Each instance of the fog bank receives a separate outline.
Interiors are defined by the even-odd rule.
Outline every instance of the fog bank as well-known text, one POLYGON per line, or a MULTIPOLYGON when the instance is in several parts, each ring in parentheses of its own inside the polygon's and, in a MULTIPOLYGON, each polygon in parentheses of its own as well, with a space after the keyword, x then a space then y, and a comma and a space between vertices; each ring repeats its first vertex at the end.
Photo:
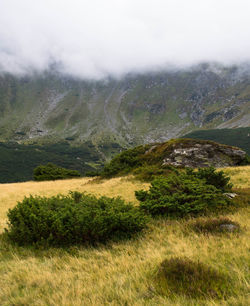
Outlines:
POLYGON ((250 0, 244 0, 141 0, 66 0, 45 0, 41 1, 23 0, 0 0, 0 71, 18 74, 23 74, 35 71, 41 72, 47 69, 52 65, 61 72, 77 77, 93 79, 98 79, 111 75, 116 77, 131 72, 142 72, 150 70, 166 69, 171 66, 185 67, 202 62, 215 61, 228 65, 235 64, 250 60, 250 0))

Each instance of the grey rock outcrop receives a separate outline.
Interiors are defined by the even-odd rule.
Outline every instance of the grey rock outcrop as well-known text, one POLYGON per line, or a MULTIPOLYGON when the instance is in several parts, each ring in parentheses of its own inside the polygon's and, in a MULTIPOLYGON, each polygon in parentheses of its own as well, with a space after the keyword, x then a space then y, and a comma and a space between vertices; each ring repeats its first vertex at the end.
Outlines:
POLYGON ((211 166, 216 167, 224 167, 237 165, 241 163, 244 159, 246 155, 246 152, 238 148, 216 144, 211 142, 197 143, 192 143, 192 141, 185 141, 182 143, 180 143, 175 146, 170 154, 164 158, 162 165, 168 165, 189 167, 193 168, 202 167, 207 167, 211 166))
POLYGON ((239 229, 239 227, 234 224, 221 224, 220 226, 220 230, 226 232, 224 231, 229 232, 233 232, 239 229))

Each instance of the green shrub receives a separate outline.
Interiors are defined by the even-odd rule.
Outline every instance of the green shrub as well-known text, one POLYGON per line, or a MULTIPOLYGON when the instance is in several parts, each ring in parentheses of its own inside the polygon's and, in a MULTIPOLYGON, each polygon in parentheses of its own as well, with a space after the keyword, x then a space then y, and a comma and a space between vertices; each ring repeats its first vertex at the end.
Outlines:
POLYGON ((139 209, 131 204, 127 204, 120 198, 96 197, 92 195, 88 195, 77 192, 71 192, 68 196, 59 195, 48 198, 45 197, 31 196, 18 203, 16 207, 8 211, 9 228, 6 230, 9 238, 21 245, 30 244, 67 245, 86 243, 93 244, 97 242, 105 242, 110 239, 116 239, 129 238, 144 228, 148 221, 148 217, 143 214, 139 209))
POLYGON ((131 149, 124 151, 117 155, 107 164, 105 166, 102 172, 101 171, 101 176, 106 177, 111 177, 117 175, 123 175, 128 173, 132 170, 142 165, 142 161, 141 156, 145 151, 147 147, 141 146, 140 146, 133 149, 131 149))
POLYGON ((230 178, 230 177, 226 175, 223 171, 215 171, 217 170, 213 167, 210 167, 206 168, 199 168, 198 171, 193 171, 195 170, 189 169, 187 171, 188 173, 195 176, 200 179, 205 179, 205 180, 208 185, 212 185, 221 190, 224 192, 229 191, 231 190, 233 185, 230 182, 229 184, 230 178))
POLYGON ((136 197, 140 202, 140 208, 145 211, 153 215, 157 215, 178 216, 182 217, 189 214, 194 215, 207 212, 211 210, 218 210, 227 207, 230 201, 214 186, 208 185, 204 179, 198 178, 191 173, 181 172, 177 174, 173 174, 168 177, 161 177, 157 178, 152 182, 149 190, 147 191, 140 190, 135 192, 136 197))
POLYGON ((175 173, 179 172, 178 171, 176 168, 170 165, 165 166, 151 165, 144 165, 134 170, 133 173, 135 175, 136 179, 138 179, 142 181, 148 181, 146 182, 152 181, 155 177, 160 176, 166 176, 174 172, 175 173))
POLYGON ((72 178, 79 177, 81 176, 79 172, 80 171, 74 170, 66 169, 58 166, 52 163, 48 163, 47 165, 41 165, 35 168, 33 173, 34 179, 34 180, 39 181, 54 180, 72 178))
POLYGON ((229 276, 210 267, 200 262, 195 262, 187 258, 180 258, 173 258, 163 261, 155 277, 155 286, 158 293, 168 296, 172 296, 175 294, 180 295, 184 295, 190 298, 224 298, 232 293, 232 285, 229 276))
POLYGON ((97 170, 93 171, 87 171, 85 174, 86 177, 93 177, 100 176, 100 174, 101 172, 97 170))
POLYGON ((246 155, 243 160, 240 164, 242 166, 246 165, 250 165, 250 155, 246 155))
POLYGON ((73 199, 75 203, 79 203, 81 200, 83 196, 83 193, 76 191, 70 191, 69 193, 70 195, 73 199))

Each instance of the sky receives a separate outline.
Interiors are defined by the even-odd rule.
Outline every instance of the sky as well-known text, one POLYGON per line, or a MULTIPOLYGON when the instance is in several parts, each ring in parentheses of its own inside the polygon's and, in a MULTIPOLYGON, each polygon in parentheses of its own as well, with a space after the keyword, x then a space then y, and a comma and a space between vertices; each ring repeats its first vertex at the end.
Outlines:
POLYGON ((220 62, 226 65, 236 64, 250 61, 250 0, 66 0, 0 0, 0 72, 8 72, 19 75, 34 72, 41 72, 53 66, 62 73, 82 78, 93 79, 99 79, 109 76, 119 77, 130 72, 143 72, 167 69, 171 67, 186 67, 203 62, 220 62))

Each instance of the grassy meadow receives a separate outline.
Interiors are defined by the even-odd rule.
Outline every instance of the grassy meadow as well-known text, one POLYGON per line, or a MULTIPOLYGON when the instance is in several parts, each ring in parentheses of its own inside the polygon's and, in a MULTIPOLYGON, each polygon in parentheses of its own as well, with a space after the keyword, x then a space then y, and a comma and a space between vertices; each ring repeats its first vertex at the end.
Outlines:
MULTIPOLYGON (((240 232, 212 235, 207 235, 193 231, 192 226, 195 220, 191 218, 179 220, 157 219, 151 222, 148 229, 141 235, 129 241, 113 242, 95 247, 83 247, 38 249, 31 247, 20 247, 9 243, 0 236, 0 305, 120 305, 240 305, 244 306, 249 304, 249 264, 250 260, 249 251, 249 208, 244 207, 233 213, 228 213, 226 217, 240 224, 241 228, 240 232), (193 300, 184 296, 174 294, 170 297, 160 295, 155 289, 154 278, 160 265, 164 260, 175 256, 188 258, 195 261, 199 261, 212 267, 219 271, 229 273, 232 280, 233 294, 226 299, 217 300, 212 298, 205 300, 193 300)), ((131 177, 125 177, 106 180, 99 180, 91 178, 85 178, 48 182, 32 182, 5 184, 0 184, 0 231, 3 232, 7 222, 6 214, 8 210, 16 205, 17 201, 22 200, 24 196, 33 195, 51 196, 60 193, 65 194, 72 190, 110 196, 120 196, 126 200, 137 204, 134 194, 135 190, 148 188, 149 184, 136 181, 131 177)), ((237 191, 250 192, 250 166, 228 168, 222 169, 229 175, 237 191)), ((198 221, 207 220, 211 217, 199 217, 198 221)))

